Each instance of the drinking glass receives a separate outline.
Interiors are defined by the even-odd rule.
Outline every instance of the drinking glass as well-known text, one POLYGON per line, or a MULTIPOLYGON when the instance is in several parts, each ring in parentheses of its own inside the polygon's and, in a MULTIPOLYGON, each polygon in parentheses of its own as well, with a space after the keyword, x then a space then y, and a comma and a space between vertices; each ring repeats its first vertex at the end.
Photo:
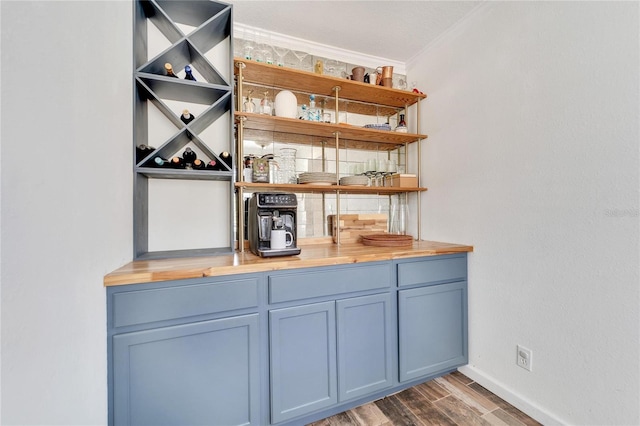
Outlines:
POLYGON ((273 52, 271 46, 268 44, 264 44, 262 53, 264 58, 264 62, 268 64, 272 64, 274 63, 273 52))
POLYGON ((244 34, 243 49, 243 53, 244 59, 252 60, 254 56, 255 42, 255 34, 249 30, 245 30, 244 34))
POLYGON ((253 59, 257 62, 265 62, 264 53, 264 45, 260 43, 257 43, 254 48, 253 53, 253 59))
POLYGON ((392 234, 398 234, 402 235, 406 234, 407 229, 408 217, 408 208, 405 197, 401 195, 397 195, 392 202, 391 211, 390 230, 388 231, 392 234))
POLYGON ((365 164, 365 172, 369 174, 375 174, 377 171, 377 160, 372 158, 368 159, 365 164))
POLYGON ((336 60, 329 59, 325 61, 324 66, 325 73, 330 76, 338 77, 339 73, 338 67, 339 63, 337 60, 336 60))
POLYGON ((276 62, 277 66, 284 67, 285 65, 285 57, 289 49, 284 47, 273 45, 271 47, 276 54, 277 58, 276 62))
POLYGON ((299 61, 299 65, 298 68, 302 70, 308 70, 308 68, 303 62, 304 60, 309 54, 306 52, 298 50, 291 50, 292 52, 296 57, 299 61))
POLYGON ((261 54, 264 62, 268 64, 273 64, 273 54, 271 38, 271 34, 262 34, 261 37, 261 45, 260 43, 261 54))

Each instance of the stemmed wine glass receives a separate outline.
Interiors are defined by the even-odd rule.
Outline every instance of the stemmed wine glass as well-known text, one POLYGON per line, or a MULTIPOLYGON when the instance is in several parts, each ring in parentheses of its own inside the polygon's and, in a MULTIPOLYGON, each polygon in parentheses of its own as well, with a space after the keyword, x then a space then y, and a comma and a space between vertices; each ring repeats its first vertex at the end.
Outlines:
POLYGON ((368 177, 370 181, 369 186, 377 186, 376 174, 378 171, 378 163, 377 159, 373 158, 368 158, 364 164, 364 174, 368 177))
POLYGON ((258 33, 256 37, 255 55, 255 59, 257 62, 261 62, 269 64, 273 64, 273 55, 271 50, 270 41, 270 35, 258 33))
POLYGON ((271 34, 267 34, 262 36, 261 52, 265 63, 269 64, 273 64, 273 54, 271 38, 271 34))
POLYGON ((261 43, 257 43, 254 49, 254 55, 253 59, 257 62, 265 62, 264 59, 263 53, 264 53, 263 45, 261 43))
POLYGON ((264 60, 265 63, 269 64, 273 64, 274 62, 273 58, 273 54, 271 46, 267 43, 264 43, 262 47, 262 53, 264 60))
POLYGON ((255 34, 249 30, 244 30, 243 49, 243 55, 244 59, 250 60, 254 58, 255 38, 255 34))
POLYGON ((276 63, 280 68, 285 66, 285 57, 289 49, 284 47, 273 45, 271 46, 277 57, 276 63))
POLYGON ((298 68, 302 70, 308 70, 308 69, 303 63, 304 60, 309 54, 306 52, 298 50, 291 50, 292 52, 296 57, 299 61, 299 66, 298 68))

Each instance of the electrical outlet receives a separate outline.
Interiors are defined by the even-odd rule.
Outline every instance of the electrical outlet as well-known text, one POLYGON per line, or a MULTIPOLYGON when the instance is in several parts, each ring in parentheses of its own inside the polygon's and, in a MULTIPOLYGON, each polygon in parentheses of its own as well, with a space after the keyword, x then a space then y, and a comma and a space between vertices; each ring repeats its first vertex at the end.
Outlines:
POLYGON ((532 369, 532 352, 531 350, 517 344, 517 365, 529 371, 533 370, 532 369))

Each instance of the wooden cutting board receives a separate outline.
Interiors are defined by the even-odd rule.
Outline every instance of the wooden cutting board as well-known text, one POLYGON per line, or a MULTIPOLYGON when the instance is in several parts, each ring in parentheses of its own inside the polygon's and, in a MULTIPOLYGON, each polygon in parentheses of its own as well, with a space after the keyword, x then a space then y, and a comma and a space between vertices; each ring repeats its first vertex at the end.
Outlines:
POLYGON ((412 246, 413 242, 413 237, 409 235, 397 235, 384 233, 380 234, 363 235, 361 238, 361 242, 365 245, 371 246, 388 247, 403 247, 412 246))
POLYGON ((341 214, 339 224, 336 223, 336 215, 328 215, 327 219, 330 232, 334 242, 337 242, 337 238, 338 232, 337 228, 339 225, 340 239, 340 243, 351 243, 360 242, 361 236, 366 235, 385 233, 388 232, 388 214, 383 214, 341 214))

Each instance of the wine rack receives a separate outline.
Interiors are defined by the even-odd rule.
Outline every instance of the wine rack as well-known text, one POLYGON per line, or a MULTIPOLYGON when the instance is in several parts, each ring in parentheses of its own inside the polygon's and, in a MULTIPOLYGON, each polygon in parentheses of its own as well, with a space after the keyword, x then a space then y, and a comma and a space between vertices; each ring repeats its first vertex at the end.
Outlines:
MULTIPOLYGON (((233 133, 233 109, 232 7, 228 4, 212 1, 136 0, 133 4, 134 63, 133 78, 134 97, 133 101, 134 153, 139 145, 151 146, 156 149, 142 158, 134 159, 134 255, 136 259, 171 257, 234 251, 233 215, 235 171, 220 159, 220 152, 235 152, 233 133), (211 247, 181 248, 174 250, 150 250, 150 233, 159 231, 150 229, 150 214, 155 213, 150 197, 150 183, 151 179, 168 179, 183 181, 188 192, 190 181, 205 181, 218 193, 226 194, 231 211, 226 212, 229 219, 224 243, 220 244, 220 237, 216 237, 211 247), (198 158, 208 163, 212 160, 222 165, 221 170, 209 170, 173 169, 156 165, 155 158, 169 159, 180 154, 187 147, 198 153, 198 158), (180 109, 188 106, 198 111, 194 120, 186 124, 180 120, 180 109), (188 64, 197 76, 196 81, 184 79, 179 72, 188 64), (170 63, 179 78, 166 75, 165 63, 170 63), (153 51, 154 42, 162 47, 153 51)), ((184 223, 174 223, 172 227, 179 229, 184 223)))

